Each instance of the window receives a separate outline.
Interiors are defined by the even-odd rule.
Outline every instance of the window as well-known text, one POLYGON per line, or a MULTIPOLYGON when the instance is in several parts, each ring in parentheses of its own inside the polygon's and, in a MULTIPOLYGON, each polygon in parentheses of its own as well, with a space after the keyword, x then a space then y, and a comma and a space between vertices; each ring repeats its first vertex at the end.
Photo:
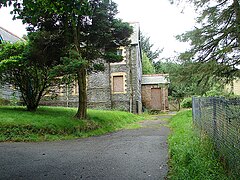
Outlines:
POLYGON ((126 73, 113 73, 112 76, 112 92, 113 94, 117 94, 126 93, 125 86, 126 73))
POLYGON ((72 85, 72 95, 76 96, 77 94, 78 96, 78 90, 79 92, 78 88, 78 84, 76 80, 72 85))
POLYGON ((118 49, 116 53, 118 55, 122 56, 123 54, 123 49, 118 49))
POLYGON ((120 92, 124 92, 124 90, 123 83, 124 85, 123 80, 123 76, 114 76, 113 79, 113 92, 119 93, 120 92))
POLYGON ((2 44, 3 39, 0 34, 0 44, 2 44))
POLYGON ((122 64, 126 64, 126 48, 122 46, 118 48, 116 52, 117 55, 121 55, 123 57, 123 61, 119 62, 111 63, 111 65, 117 65, 122 64))

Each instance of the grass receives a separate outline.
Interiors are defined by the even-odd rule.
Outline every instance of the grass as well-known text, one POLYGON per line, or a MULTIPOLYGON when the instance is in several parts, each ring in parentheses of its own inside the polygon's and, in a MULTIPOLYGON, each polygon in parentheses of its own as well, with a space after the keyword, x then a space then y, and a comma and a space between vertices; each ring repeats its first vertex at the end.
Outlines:
POLYGON ((217 179, 222 180, 227 179, 231 179, 231 177, 228 177, 226 172, 221 164, 218 160, 218 157, 210 140, 206 136, 202 135, 201 136, 193 126, 192 123, 192 110, 187 110, 179 113, 170 120, 170 126, 172 130, 172 134, 168 137, 169 151, 170 157, 169 164, 170 168, 169 175, 169 179, 179 179, 186 180, 190 179, 203 180, 201 179, 210 180, 215 180, 217 179))
POLYGON ((76 112, 76 108, 50 107, 40 107, 35 113, 31 112, 27 112, 23 107, 0 107, 0 141, 42 141, 55 140, 72 139, 82 137, 94 136, 99 135, 118 130, 124 128, 137 128, 136 122, 141 120, 144 118, 130 113, 118 111, 88 110, 88 114, 89 120, 77 120, 73 118, 73 117, 76 112))

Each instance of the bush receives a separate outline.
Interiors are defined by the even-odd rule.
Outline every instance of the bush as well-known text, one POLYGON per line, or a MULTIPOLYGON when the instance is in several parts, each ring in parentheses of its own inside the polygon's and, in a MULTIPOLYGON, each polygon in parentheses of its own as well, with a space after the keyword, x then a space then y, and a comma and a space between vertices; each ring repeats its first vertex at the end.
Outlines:
POLYGON ((192 108, 192 98, 190 97, 186 98, 185 97, 181 103, 181 107, 184 108, 192 108))

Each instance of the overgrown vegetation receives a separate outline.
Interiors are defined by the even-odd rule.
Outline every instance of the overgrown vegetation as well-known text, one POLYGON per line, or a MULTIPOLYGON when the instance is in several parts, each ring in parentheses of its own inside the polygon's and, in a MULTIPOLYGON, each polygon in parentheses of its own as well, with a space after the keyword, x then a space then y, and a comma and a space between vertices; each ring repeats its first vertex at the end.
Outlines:
POLYGON ((184 108, 192 108, 192 98, 191 97, 187 97, 186 99, 185 97, 181 103, 181 107, 184 108))
POLYGON ((0 107, 0 141, 40 141, 51 140, 72 139, 81 137, 85 137, 103 134, 108 132, 112 132, 125 127, 129 127, 129 124, 142 120, 143 118, 139 116, 126 112, 116 111, 92 110, 88 110, 88 116, 89 120, 84 120, 78 121, 72 118, 77 108, 50 107, 40 107, 35 113, 26 111, 23 107, 0 107))
POLYGON ((207 137, 198 133, 194 128, 192 122, 192 110, 180 112, 175 116, 171 119, 170 126, 172 129, 172 133, 168 140, 170 156, 169 164, 170 166, 169 179, 198 179, 200 180, 205 179, 222 179, 220 180, 228 179, 232 179, 226 173, 220 162, 218 161, 218 157, 214 149, 213 145, 207 137))

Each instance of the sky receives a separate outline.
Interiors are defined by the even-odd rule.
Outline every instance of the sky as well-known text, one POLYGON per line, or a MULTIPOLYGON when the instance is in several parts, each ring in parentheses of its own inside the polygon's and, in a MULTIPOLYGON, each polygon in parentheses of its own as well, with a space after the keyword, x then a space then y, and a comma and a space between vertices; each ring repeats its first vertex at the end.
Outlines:
MULTIPOLYGON (((146 1, 138 0, 112 0, 118 4, 118 10, 119 12, 118 17, 122 19, 127 22, 139 22, 141 30, 145 35, 150 37, 150 42, 154 45, 154 49, 160 48, 158 49, 164 48, 163 52, 160 57, 171 57, 177 54, 174 52, 181 52, 188 48, 188 43, 181 43, 176 40, 175 36, 183 33, 187 31, 192 29, 194 25, 194 19, 195 15, 194 10, 187 5, 184 9, 184 13, 182 13, 183 8, 176 5, 170 4, 169 0, 150 0, 146 1)), ((12 21, 12 15, 9 14, 10 8, 0 8, 0 26, 6 29, 20 37, 27 33, 25 29, 26 26, 22 25, 21 20, 12 21)))

